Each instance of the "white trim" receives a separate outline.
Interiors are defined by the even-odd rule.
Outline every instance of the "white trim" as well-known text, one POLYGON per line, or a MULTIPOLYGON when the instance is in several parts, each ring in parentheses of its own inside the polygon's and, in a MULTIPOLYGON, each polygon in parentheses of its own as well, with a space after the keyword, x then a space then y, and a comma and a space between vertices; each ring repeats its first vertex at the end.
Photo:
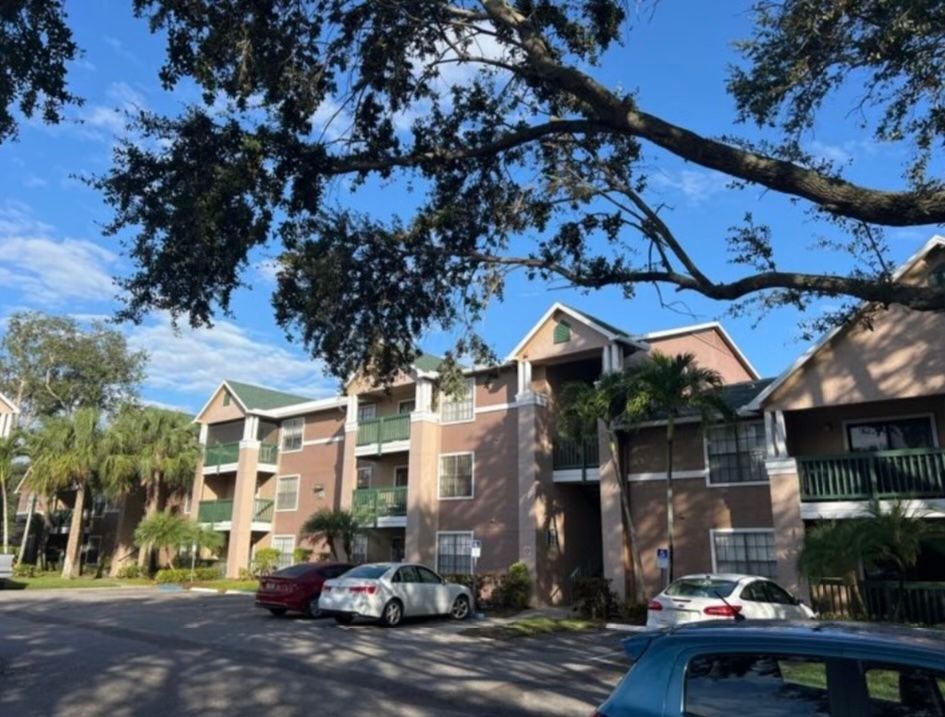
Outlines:
MULTIPOLYGON (((776 390, 792 375, 803 366, 828 343, 856 320, 852 318, 846 322, 833 328, 810 347, 770 384, 752 400, 748 408, 758 410, 765 400, 776 390)), ((892 281, 896 281, 911 269, 935 248, 945 247, 945 237, 938 235, 934 235, 915 253, 896 269, 892 276, 892 281)), ((858 313, 871 303, 863 301, 857 307, 854 313, 858 313)))
POLYGON ((575 310, 559 302, 555 302, 532 327, 507 356, 506 361, 510 362, 515 360, 516 356, 535 335, 544 324, 553 316, 556 311, 560 311, 577 321, 592 329, 605 337, 610 341, 618 341, 626 343, 642 350, 647 350, 648 346, 644 343, 628 336, 617 334, 609 330, 575 310))
MULTIPOLYGON (((867 499, 862 501, 824 501, 802 502, 800 511, 802 520, 829 520, 862 517, 868 514, 868 510, 871 504, 867 499)), ((901 501, 904 508, 909 511, 928 518, 945 518, 945 499, 914 499, 901 501)), ((886 512, 898 501, 892 500, 884 500, 879 502, 880 508, 886 512)))
POLYGON ((303 450, 305 442, 304 434, 305 432, 305 421, 304 417, 292 417, 281 422, 279 428, 279 435, 278 454, 287 454, 299 452, 303 450), (299 447, 295 449, 284 449, 285 428, 287 424, 301 422, 301 431, 299 447))
POLYGON ((196 415, 192 422, 199 422, 200 417, 206 412, 221 390, 225 390, 229 392, 245 415, 249 411, 236 392, 231 388, 226 380, 223 380, 211 394, 210 397, 196 415))
POLYGON ((846 419, 841 421, 843 436, 843 444, 846 451, 853 452, 849 442, 848 430, 848 425, 855 424, 890 422, 898 420, 907 420, 921 418, 928 418, 930 421, 932 436, 934 444, 932 447, 939 448, 938 432, 934 412, 925 412, 923 413, 898 415, 899 416, 886 416, 878 417, 846 419))
POLYGON ((313 446, 326 445, 343 442, 345 440, 345 436, 334 436, 329 438, 319 439, 303 440, 302 446, 313 446))
POLYGON ((599 467, 588 467, 585 471, 583 478, 581 468, 573 469, 563 469, 553 470, 552 475, 553 482, 558 483, 585 483, 600 482, 599 467))
POLYGON ((274 512, 292 512, 298 510, 300 489, 301 489, 301 474, 287 474, 277 476, 273 504, 273 508, 274 512), (294 479, 296 483, 294 508, 278 508, 278 500, 280 492, 280 482, 285 479, 294 479))
POLYGON ((374 475, 374 468, 373 464, 368 464, 364 465, 355 465, 355 475, 356 481, 355 490, 368 490, 372 488, 374 475), (367 486, 359 486, 359 475, 362 471, 367 471, 369 474, 368 482, 367 486))
POLYGON ((0 400, 8 406, 11 410, 14 415, 19 414, 20 410, 18 406, 10 399, 4 394, 0 391, 0 400))
MULTIPOLYGON (((709 528, 710 540, 711 564, 713 573, 718 572, 715 539, 716 534, 749 534, 766 533, 775 534, 774 527, 770 528, 709 528)), ((777 551, 777 546, 775 545, 774 557, 775 556, 774 562, 778 564, 777 551)))
POLYGON ((767 434, 765 421, 761 418, 749 419, 751 420, 740 421, 730 424, 718 423, 707 426, 702 432, 704 456, 704 464, 706 467, 706 477, 705 479, 707 488, 725 488, 747 486, 765 486, 769 485, 769 480, 738 481, 721 483, 722 482, 714 483, 711 480, 711 467, 709 457, 709 447, 710 441, 708 437, 709 430, 715 428, 733 426, 737 432, 742 425, 751 424, 751 423, 760 424, 765 435, 765 448, 767 448, 767 434))
POLYGON ((511 403, 505 403, 479 407, 474 407, 474 415, 491 412, 500 411, 505 411, 517 409, 521 404, 517 402, 513 402, 511 403))
POLYGON ((437 499, 441 501, 464 500, 470 500, 475 498, 475 451, 460 451, 449 453, 439 453, 437 459, 437 499), (446 457, 460 456, 471 455, 471 478, 470 495, 466 496, 459 496, 443 497, 441 493, 442 459, 446 457))
POLYGON ((648 342, 653 339, 667 338, 672 336, 695 333, 711 329, 717 330, 739 360, 752 376, 754 380, 759 380, 761 376, 721 323, 717 321, 708 322, 670 329, 651 332, 642 335, 638 338, 648 342))
MULTIPOLYGON (((292 543, 292 548, 287 555, 292 556, 297 546, 296 541, 296 534, 272 534, 270 541, 270 547, 275 548, 275 541, 279 539, 291 539, 292 543)), ((256 547, 254 547, 253 555, 255 558, 256 547)), ((280 548, 280 555, 285 555, 280 548)))
POLYGON ((355 447, 355 457, 379 457, 377 456, 409 451, 410 447, 410 438, 396 441, 388 441, 380 444, 380 451, 378 451, 378 444, 375 442, 362 445, 355 447))
MULTIPOLYGON (((650 472, 630 473, 627 477, 628 482, 645 482, 666 480, 667 475, 666 471, 660 472, 650 472)), ((708 475, 708 468, 694 470, 673 470, 673 480, 682 479, 707 479, 708 475)))
POLYGON ((776 457, 778 458, 768 459, 764 463, 770 479, 771 476, 788 475, 797 475, 797 466, 796 459, 792 457, 776 457))
POLYGON ((304 414, 312 413, 330 409, 344 407, 346 403, 346 396, 335 396, 330 398, 307 401, 294 404, 276 409, 264 410, 253 410, 254 413, 266 418, 288 418, 304 414))
POLYGON ((436 573, 442 576, 442 572, 439 565, 440 556, 439 545, 439 537, 442 535, 469 535, 471 540, 473 540, 476 533, 472 530, 453 530, 441 531, 437 530, 435 536, 435 557, 436 573))

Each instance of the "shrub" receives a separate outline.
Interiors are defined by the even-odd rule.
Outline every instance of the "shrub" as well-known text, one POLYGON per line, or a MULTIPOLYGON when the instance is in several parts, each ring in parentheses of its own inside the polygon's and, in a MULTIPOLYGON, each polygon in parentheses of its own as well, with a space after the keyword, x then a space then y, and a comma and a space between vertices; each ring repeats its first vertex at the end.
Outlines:
POLYGON ((628 602, 624 605, 620 615, 621 619, 630 624, 635 625, 645 625, 647 620, 647 612, 648 608, 646 604, 637 604, 628 602))
POLYGON ((142 569, 136 564, 131 564, 120 567, 117 573, 117 578, 122 579, 132 579, 142 577, 142 569))
POLYGON ((161 569, 155 574, 155 579, 158 584, 169 584, 190 582, 192 578, 190 570, 176 569, 161 569))
POLYGON ((617 596, 610 588, 610 580, 602 577, 582 577, 574 580, 573 587, 573 599, 574 607, 584 619, 604 620, 617 614, 618 607, 617 596))
POLYGON ((272 548, 261 548, 256 551, 253 560, 253 572, 255 576, 262 575, 267 575, 273 572, 277 568, 281 553, 278 549, 272 548))
POLYGON ((502 576, 492 595, 493 603, 498 606, 519 609, 527 608, 530 602, 531 590, 531 581, 526 564, 522 561, 511 564, 507 573, 502 576))
POLYGON ((239 573, 238 579, 242 581, 250 581, 255 580, 256 576, 253 571, 247 568, 240 568, 239 573))
POLYGON ((459 574, 443 575, 448 582, 459 584, 469 588, 472 592, 474 597, 474 601, 478 606, 482 601, 482 597, 483 577, 478 575, 459 574))
POLYGON ((23 563, 18 563, 13 568, 13 576, 17 578, 35 578, 40 571, 35 564, 23 563))
POLYGON ((293 559, 294 563, 308 563, 314 551, 310 549, 298 547, 293 550, 293 559))

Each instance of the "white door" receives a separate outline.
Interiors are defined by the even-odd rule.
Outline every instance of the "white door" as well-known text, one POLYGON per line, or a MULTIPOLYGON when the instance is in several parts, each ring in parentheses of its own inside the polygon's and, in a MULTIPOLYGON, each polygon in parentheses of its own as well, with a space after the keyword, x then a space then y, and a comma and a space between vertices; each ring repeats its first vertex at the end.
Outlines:
POLYGON ((758 580, 750 583, 742 589, 739 598, 742 604, 742 613, 746 619, 777 619, 778 617, 773 605, 770 601, 766 585, 767 581, 758 580))
POLYGON ((786 591, 775 583, 768 581, 764 581, 764 588, 767 595, 776 619, 806 619, 807 615, 792 596, 786 591))
POLYGON ((448 587, 437 574, 425 567, 418 567, 418 568, 425 592, 425 596, 428 604, 429 614, 444 614, 448 613, 451 607, 450 602, 450 591, 448 587))
POLYGON ((405 616, 427 615, 427 601, 422 582, 415 566, 404 566, 396 572, 391 582, 391 586, 395 596, 399 598, 403 604, 405 616))

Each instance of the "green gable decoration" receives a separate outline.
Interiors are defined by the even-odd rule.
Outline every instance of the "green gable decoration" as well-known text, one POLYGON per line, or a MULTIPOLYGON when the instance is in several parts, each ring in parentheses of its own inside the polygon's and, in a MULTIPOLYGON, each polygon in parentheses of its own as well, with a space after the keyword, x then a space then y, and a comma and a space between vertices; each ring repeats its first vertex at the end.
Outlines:
POLYGON ((559 321, 555 326, 553 334, 553 342, 556 344, 569 342, 571 338, 571 327, 566 321, 559 321))

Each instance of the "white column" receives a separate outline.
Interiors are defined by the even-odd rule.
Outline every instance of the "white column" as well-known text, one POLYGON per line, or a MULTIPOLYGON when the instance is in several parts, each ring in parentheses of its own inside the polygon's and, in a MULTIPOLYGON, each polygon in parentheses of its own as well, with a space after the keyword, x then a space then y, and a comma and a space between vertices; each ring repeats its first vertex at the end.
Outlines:
POLYGON ((345 430, 348 431, 356 430, 358 421, 358 406, 359 404, 357 395, 349 394, 347 397, 346 417, 345 430))
POLYGON ((520 397, 524 398, 529 397, 533 394, 532 389, 532 365, 530 361, 526 360, 519 360, 517 365, 518 371, 518 391, 516 395, 516 401, 520 397))
POLYGON ((200 425, 199 440, 200 446, 207 446, 208 431, 209 425, 204 423, 200 425))
POLYGON ((620 372, 623 368, 623 355, 621 347, 615 342, 610 344, 610 348, 612 356, 611 361, 611 367, 614 372, 620 372))
POLYGON ((770 411, 765 413, 766 452, 769 458, 780 457, 787 457, 788 454, 786 446, 786 428, 783 411, 770 411))
POLYGON ((257 440, 259 423, 259 419, 258 416, 252 415, 246 415, 244 422, 243 442, 253 442, 257 440))

